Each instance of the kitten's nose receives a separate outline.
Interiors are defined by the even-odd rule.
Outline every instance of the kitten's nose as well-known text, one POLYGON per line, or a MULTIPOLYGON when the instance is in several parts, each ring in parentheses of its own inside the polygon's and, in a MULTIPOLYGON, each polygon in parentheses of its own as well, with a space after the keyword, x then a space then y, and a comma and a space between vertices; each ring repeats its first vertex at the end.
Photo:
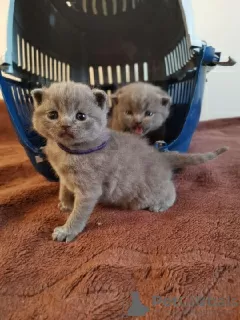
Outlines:
POLYGON ((142 123, 142 121, 138 120, 140 121, 135 121, 136 126, 137 125, 141 125, 142 123))
POLYGON ((69 126, 71 125, 61 125, 61 128, 65 130, 71 127, 69 126))
POLYGON ((135 125, 140 125, 142 123, 142 119, 140 115, 135 115, 134 117, 134 121, 135 125))

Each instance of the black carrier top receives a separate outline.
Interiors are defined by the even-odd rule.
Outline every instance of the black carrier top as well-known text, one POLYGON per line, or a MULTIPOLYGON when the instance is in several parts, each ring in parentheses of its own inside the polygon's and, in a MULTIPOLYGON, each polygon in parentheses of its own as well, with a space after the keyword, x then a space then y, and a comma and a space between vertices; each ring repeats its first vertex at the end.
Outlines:
POLYGON ((184 67, 191 58, 190 47, 190 40, 186 30, 185 17, 181 2, 177 0, 75 0, 71 1, 59 0, 15 0, 13 49, 14 55, 13 59, 15 68, 22 77, 24 74, 34 82, 47 83, 53 81, 66 80, 70 79, 88 83, 95 86, 100 86, 111 91, 116 89, 120 85, 135 81, 163 82, 184 67))

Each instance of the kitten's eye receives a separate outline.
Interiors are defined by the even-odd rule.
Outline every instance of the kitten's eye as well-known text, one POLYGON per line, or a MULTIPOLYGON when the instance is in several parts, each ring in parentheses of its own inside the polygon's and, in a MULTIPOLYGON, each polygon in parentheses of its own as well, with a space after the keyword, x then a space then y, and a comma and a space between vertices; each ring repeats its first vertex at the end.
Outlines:
POLYGON ((58 112, 56 111, 51 111, 50 113, 49 111, 47 115, 50 120, 54 120, 58 119, 58 112))
POLYGON ((80 121, 85 121, 87 117, 86 116, 84 113, 78 112, 76 115, 76 119, 80 121))
POLYGON ((146 117, 149 117, 153 115, 153 112, 149 111, 146 111, 145 114, 146 117))
POLYGON ((129 115, 133 115, 132 111, 129 110, 124 112, 126 113, 124 114, 129 115))

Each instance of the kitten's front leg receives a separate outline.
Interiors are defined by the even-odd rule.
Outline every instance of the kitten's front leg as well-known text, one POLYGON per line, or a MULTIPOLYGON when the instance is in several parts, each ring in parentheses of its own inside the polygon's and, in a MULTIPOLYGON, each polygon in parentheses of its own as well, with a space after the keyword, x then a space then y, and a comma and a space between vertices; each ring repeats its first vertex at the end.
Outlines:
POLYGON ((80 190, 76 190, 78 191, 74 194, 74 207, 65 224, 62 226, 55 228, 52 236, 53 240, 60 241, 70 242, 81 232, 82 232, 85 227, 89 217, 91 214, 101 194, 100 190, 96 192, 90 194, 84 195, 81 194, 80 190))
POLYGON ((72 211, 73 209, 74 201, 74 197, 73 193, 69 190, 68 189, 61 181, 60 184, 59 197, 59 201, 58 208, 62 211, 72 211))

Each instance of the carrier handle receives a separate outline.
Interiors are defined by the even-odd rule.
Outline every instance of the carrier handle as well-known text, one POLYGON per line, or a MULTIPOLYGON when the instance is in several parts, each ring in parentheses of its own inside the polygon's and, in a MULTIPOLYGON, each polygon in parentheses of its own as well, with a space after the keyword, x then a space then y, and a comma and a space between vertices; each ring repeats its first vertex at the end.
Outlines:
POLYGON ((229 55, 228 61, 222 62, 217 62, 214 64, 221 66, 232 66, 236 65, 237 62, 231 57, 229 55))
POLYGON ((222 52, 216 52, 214 48, 211 46, 205 46, 203 61, 204 64, 211 67, 220 66, 233 66, 237 63, 233 58, 229 56, 228 61, 220 61, 221 53, 222 52))

